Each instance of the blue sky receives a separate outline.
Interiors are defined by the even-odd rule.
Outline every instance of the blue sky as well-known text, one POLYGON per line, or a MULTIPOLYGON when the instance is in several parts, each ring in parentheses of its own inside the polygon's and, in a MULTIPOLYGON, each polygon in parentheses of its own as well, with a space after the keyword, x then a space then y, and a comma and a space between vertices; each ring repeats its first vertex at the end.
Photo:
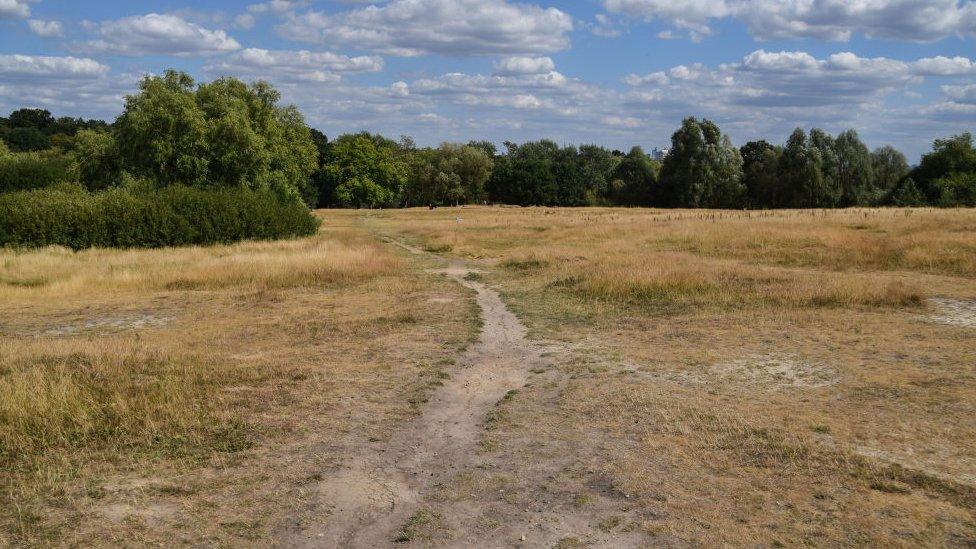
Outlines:
POLYGON ((822 127, 833 134, 853 126, 871 147, 893 143, 915 161, 937 137, 976 129, 976 0, 577 0, 573 1, 445 0, 332 1, 272 0, 267 2, 118 0, 0 0, 0 112, 24 106, 47 108, 57 115, 114 118, 142 76, 176 67, 204 80, 224 75, 269 80, 280 89, 285 101, 298 105, 311 125, 330 135, 365 129, 394 137, 408 133, 420 144, 480 139, 520 141, 548 137, 562 143, 597 143, 618 148, 667 146, 672 131, 686 115, 713 118, 739 144, 758 137, 781 144, 794 127, 822 127))

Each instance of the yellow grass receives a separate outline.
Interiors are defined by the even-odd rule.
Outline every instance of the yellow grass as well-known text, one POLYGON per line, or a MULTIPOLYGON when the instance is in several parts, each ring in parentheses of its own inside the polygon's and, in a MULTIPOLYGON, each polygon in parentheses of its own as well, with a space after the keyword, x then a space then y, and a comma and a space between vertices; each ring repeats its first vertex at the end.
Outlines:
POLYGON ((134 499, 186 494, 189 489, 170 480, 199 474, 210 483, 204 495, 226 498, 220 505, 192 512, 195 536, 242 540, 254 532, 239 532, 229 515, 247 510, 265 528, 272 528, 275 515, 287 512, 277 488, 299 468, 317 467, 306 457, 286 467, 278 460, 351 430, 387 437, 396 419, 415 412, 443 360, 471 338, 473 312, 455 285, 432 277, 405 262, 403 256, 352 224, 327 219, 319 235, 300 240, 158 250, 0 250, 0 544, 85 545, 137 540, 161 545, 186 532, 186 520, 172 516, 169 503, 148 512, 133 504, 134 499), (459 304, 429 306, 431 295, 459 304), (349 416, 345 403, 354 403, 364 416, 349 416), (230 495, 246 486, 245 497, 230 495))

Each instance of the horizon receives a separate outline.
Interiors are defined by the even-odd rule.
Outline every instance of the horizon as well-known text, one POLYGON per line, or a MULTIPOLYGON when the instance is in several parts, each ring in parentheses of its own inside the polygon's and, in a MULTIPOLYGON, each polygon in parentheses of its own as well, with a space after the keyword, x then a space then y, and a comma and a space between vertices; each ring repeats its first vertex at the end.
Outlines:
POLYGON ((142 0, 120 8, 102 0, 80 6, 52 0, 8 0, 0 3, 0 112, 26 107, 49 109, 54 115, 113 120, 121 111, 124 95, 136 91, 139 78, 171 68, 186 71, 200 82, 222 76, 268 80, 305 115, 307 123, 330 137, 363 130, 392 137, 409 134, 422 147, 448 141, 489 140, 496 144, 548 139, 564 145, 592 143, 624 151, 637 144, 646 151, 670 147, 670 135, 687 115, 714 120, 738 147, 756 138, 782 145, 794 127, 819 127, 832 134, 854 127, 871 149, 891 143, 915 163, 936 139, 972 130, 976 116, 976 64, 973 60, 976 2, 925 0, 908 5, 890 0, 859 6, 832 3, 703 1, 679 10, 659 0, 604 0, 600 2, 509 2, 502 0, 395 0, 388 2, 320 2, 279 0, 243 5, 225 0, 192 4, 142 0))

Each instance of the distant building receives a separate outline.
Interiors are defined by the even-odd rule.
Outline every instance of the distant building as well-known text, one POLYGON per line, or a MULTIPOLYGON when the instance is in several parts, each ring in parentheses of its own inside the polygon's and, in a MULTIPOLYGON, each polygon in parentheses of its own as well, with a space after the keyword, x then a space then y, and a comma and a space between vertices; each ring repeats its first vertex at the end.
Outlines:
POLYGON ((662 161, 668 153, 670 149, 661 149, 654 147, 651 152, 650 155, 652 159, 658 161, 662 161))

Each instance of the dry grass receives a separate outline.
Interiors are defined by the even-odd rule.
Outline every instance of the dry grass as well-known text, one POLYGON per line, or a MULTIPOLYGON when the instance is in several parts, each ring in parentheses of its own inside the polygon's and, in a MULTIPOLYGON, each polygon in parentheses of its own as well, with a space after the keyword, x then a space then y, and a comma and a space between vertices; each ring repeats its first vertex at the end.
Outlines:
POLYGON ((0 250, 0 300, 7 303, 49 298, 61 298, 98 293, 163 290, 240 288, 253 290, 351 283, 394 271, 400 266, 397 257, 383 251, 378 243, 369 241, 364 235, 347 230, 333 230, 327 237, 277 242, 251 242, 221 246, 150 250, 110 250, 96 249, 77 252, 62 248, 18 252, 0 250))
MULTIPOLYGON (((425 273, 423 261, 379 241, 376 234, 398 236, 427 250, 466 258, 481 267, 480 280, 499 289, 536 338, 548 345, 550 365, 532 370, 531 381, 488 419, 476 471, 464 471, 437 492, 461 509, 483 509, 480 526, 489 533, 528 508, 564 521, 566 543, 585 543, 596 535, 643 533, 658 545, 931 545, 964 545, 976 539, 976 348, 969 322, 937 324, 932 319, 967 312, 976 294, 976 210, 886 210, 727 212, 596 209, 443 208, 435 210, 325 212, 326 223, 317 237, 297 241, 172 250, 0 252, 0 544, 53 545, 267 545, 277 532, 302 522, 318 481, 342 464, 351 447, 362 453, 390 438, 401 421, 414 416, 478 327, 471 295, 450 280, 425 273)), ((455 518, 418 515, 404 526, 404 537, 441 541, 455 518)))
POLYGON ((540 463, 539 471, 519 473, 520 497, 568 507, 580 493, 601 496, 593 487, 602 474, 634 511, 627 519, 662 545, 860 545, 927 546, 964 545, 976 541, 976 382, 974 332, 965 322, 941 325, 926 320, 949 311, 938 308, 939 299, 968 304, 976 295, 976 210, 859 210, 816 212, 693 212, 652 210, 467 208, 455 210, 393 212, 371 219, 374 226, 432 248, 451 246, 452 252, 483 264, 486 282, 500 288, 536 338, 553 341, 555 369, 535 371, 533 381, 494 423, 484 445, 495 462, 540 463), (533 482, 544 482, 544 497, 530 494, 533 482))
POLYGON ((436 384, 437 364, 455 355, 475 330, 473 305, 455 284, 427 274, 387 245, 377 242, 352 219, 327 219, 319 236, 301 240, 162 250, 69 250, 0 251, 0 488, 0 545, 169 544, 173 542, 238 544, 267 539, 285 516, 301 512, 304 482, 343 459, 338 444, 386 438, 399 420, 412 415, 436 384))

